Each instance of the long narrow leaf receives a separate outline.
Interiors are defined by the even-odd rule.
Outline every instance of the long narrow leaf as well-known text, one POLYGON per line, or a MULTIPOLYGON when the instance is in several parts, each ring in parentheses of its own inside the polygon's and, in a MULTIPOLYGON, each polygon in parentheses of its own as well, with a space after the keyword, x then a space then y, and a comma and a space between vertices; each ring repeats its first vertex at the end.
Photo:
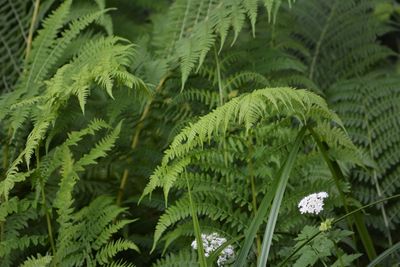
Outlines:
POLYGON ((186 177, 187 186, 188 190, 188 194, 190 203, 191 212, 193 223, 196 240, 197 244, 198 256, 200 267, 207 267, 207 262, 205 256, 202 238, 201 237, 201 231, 196 211, 195 204, 193 203, 190 186, 188 178, 186 177))
POLYGON ((393 253, 399 250, 400 250, 400 242, 397 243, 383 252, 376 258, 371 262, 370 263, 367 267, 371 267, 376 266, 381 263, 389 256, 393 253))
POLYGON ((267 225, 265 231, 262 245, 261 254, 258 265, 258 267, 265 267, 266 265, 270 249, 272 242, 273 235, 277 220, 280 208, 289 177, 297 156, 299 149, 304 137, 306 131, 306 127, 303 127, 299 133, 296 139, 292 149, 283 167, 280 177, 278 177, 279 182, 278 186, 275 191, 275 195, 268 219, 267 225))
MULTIPOLYGON (((250 250, 253 244, 253 242, 259 228, 264 220, 266 216, 274 196, 273 194, 266 194, 261 202, 256 214, 251 223, 248 229, 245 234, 246 237, 240 252, 235 263, 234 267, 240 267, 245 266, 247 257, 250 250)), ((285 176, 289 176, 293 163, 298 151, 298 148, 304 136, 305 132, 305 127, 299 133, 297 137, 293 148, 286 162, 282 167, 278 173, 278 177, 274 181, 271 192, 275 191, 279 186, 282 180, 284 180, 285 176)))

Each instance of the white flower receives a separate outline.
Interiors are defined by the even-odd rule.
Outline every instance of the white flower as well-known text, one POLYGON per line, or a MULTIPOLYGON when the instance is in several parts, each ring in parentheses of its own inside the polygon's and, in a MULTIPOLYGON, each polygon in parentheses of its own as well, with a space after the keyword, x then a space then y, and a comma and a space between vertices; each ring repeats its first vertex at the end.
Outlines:
MULTIPOLYGON (((208 257, 212 254, 212 252, 216 250, 227 241, 226 238, 221 237, 216 233, 209 234, 211 235, 202 234, 201 237, 204 249, 205 256, 208 257)), ((218 258, 217 262, 218 266, 222 266, 229 262, 233 261, 232 260, 235 256, 234 250, 232 245, 228 245, 228 246, 224 248, 218 258)), ((198 241, 194 240, 191 245, 193 249, 197 249, 197 242, 198 241)))
POLYGON ((314 214, 318 214, 323 210, 324 200, 324 199, 328 197, 328 193, 324 192, 320 192, 318 193, 314 193, 303 198, 298 204, 299 210, 302 214, 307 213, 314 214))

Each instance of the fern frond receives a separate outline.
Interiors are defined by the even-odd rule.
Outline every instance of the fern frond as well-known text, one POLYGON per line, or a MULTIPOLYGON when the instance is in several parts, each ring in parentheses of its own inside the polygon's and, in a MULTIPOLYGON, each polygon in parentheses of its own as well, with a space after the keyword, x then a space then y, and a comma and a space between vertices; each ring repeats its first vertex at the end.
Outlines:
POLYGON ((98 237, 94 243, 93 246, 94 249, 98 250, 102 245, 107 243, 113 234, 117 232, 125 226, 135 221, 133 220, 121 220, 112 225, 108 226, 98 237))
MULTIPOLYGON (((220 51, 226 40, 231 27, 234 33, 232 45, 235 43, 245 23, 246 17, 249 17, 254 34, 258 8, 258 0, 235 0, 216 2, 212 0, 177 0, 171 7, 167 16, 168 21, 166 25, 158 26, 159 28, 155 33, 157 36, 157 45, 165 51, 166 56, 171 58, 178 57, 182 75, 181 80, 183 89, 190 73, 195 69, 197 64, 197 72, 203 63, 206 56, 212 47, 216 45, 216 37, 219 36, 220 40, 220 51)), ((275 11, 280 4, 280 0, 267 0, 266 5, 269 14, 273 6, 275 11)))
POLYGON ((183 171, 190 161, 185 155, 191 150, 210 140, 215 135, 224 135, 230 125, 238 124, 243 126, 247 131, 258 123, 261 119, 266 117, 283 116, 294 116, 305 122, 308 116, 321 120, 331 120, 341 125, 340 119, 328 109, 326 103, 318 96, 304 90, 294 90, 290 88, 273 88, 257 90, 249 94, 242 95, 233 99, 204 117, 200 118, 198 122, 183 129, 181 133, 176 136, 169 149, 166 150, 161 166, 155 172, 151 177, 149 183, 146 187, 142 196, 149 194, 158 186, 162 186, 166 197, 178 174, 183 171), (182 158, 175 163, 169 166, 169 164, 176 158, 182 158))
POLYGON ((292 34, 297 37, 292 39, 300 43, 297 47, 306 47, 308 55, 305 55, 296 48, 292 47, 294 51, 299 51, 304 57, 308 66, 308 77, 313 79, 319 83, 321 89, 326 90, 333 83, 340 80, 353 77, 367 73, 371 67, 377 64, 392 54, 392 50, 380 45, 376 41, 376 37, 388 31, 388 27, 384 26, 375 18, 370 16, 369 10, 372 8, 372 1, 367 0, 359 1, 338 1, 322 2, 317 0, 313 1, 296 1, 296 2, 296 7, 289 12, 295 16, 295 20, 290 22, 289 30, 292 26, 292 34))
POLYGON ((107 10, 101 10, 103 11, 93 12, 78 18, 69 24, 69 29, 63 32, 61 37, 56 40, 56 45, 54 46, 49 54, 47 54, 46 60, 41 65, 35 76, 34 74, 34 80, 37 81, 42 79, 47 76, 47 74, 50 68, 57 60, 70 42, 84 29, 91 23, 99 19, 107 10))
POLYGON ((135 267, 135 265, 133 264, 128 263, 121 261, 116 261, 118 262, 113 262, 110 264, 104 266, 111 267, 135 267))
POLYGON ((66 141, 63 143, 67 146, 72 146, 77 145, 78 142, 82 140, 83 137, 90 134, 90 135, 94 135, 95 133, 96 132, 102 129, 107 129, 111 127, 103 120, 101 119, 93 119, 88 126, 88 127, 82 130, 68 133, 68 137, 66 141))
POLYGON ((29 177, 32 172, 33 171, 24 172, 20 172, 19 167, 18 167, 23 161, 23 154, 20 154, 12 163, 8 170, 7 170, 5 179, 0 182, 0 194, 4 196, 5 200, 8 200, 9 194, 11 189, 14 187, 15 183, 25 181, 26 178, 29 177))
POLYGON ((49 266, 50 262, 51 262, 52 258, 50 255, 42 256, 39 253, 36 257, 30 256, 32 257, 28 257, 28 259, 24 261, 21 267, 45 267, 49 266))
POLYGON ((37 74, 41 72, 41 67, 44 66, 48 55, 51 54, 51 49, 54 45, 57 34, 63 25, 67 16, 71 8, 72 0, 67 0, 55 11, 46 19, 43 22, 43 29, 38 31, 38 35, 35 39, 32 44, 32 53, 28 59, 29 69, 26 76, 26 80, 21 87, 22 93, 26 92, 28 88, 34 85, 35 80, 37 83, 37 74))
MULTIPOLYGON (((245 216, 244 214, 240 215, 240 211, 233 212, 229 207, 229 201, 222 201, 222 199, 218 199, 218 202, 214 196, 213 200, 202 201, 200 198, 194 203, 195 209, 199 216, 205 215, 209 218, 214 221, 224 221, 232 227, 232 229, 239 231, 245 228, 247 224, 247 220, 244 220, 245 216)), ((169 227, 180 221, 190 218, 191 214, 191 207, 188 198, 181 198, 172 206, 168 208, 164 214, 160 218, 155 229, 154 237, 153 250, 163 234, 167 229, 169 227)))
POLYGON ((255 85, 257 87, 266 87, 270 85, 270 83, 267 78, 262 75, 259 73, 247 71, 243 71, 233 75, 230 77, 228 77, 225 86, 228 91, 233 91, 231 90, 237 89, 247 83, 251 83, 255 85))
POLYGON ((2 26, 0 29, 0 63, 2 67, 0 71, 0 91, 3 93, 11 90, 22 70, 23 56, 25 48, 25 41, 28 35, 30 16, 33 10, 33 5, 29 5, 27 9, 27 2, 22 0, 13 1, 3 0, 0 3, 0 15, 1 13, 0 23, 2 26))
MULTIPOLYGON (((393 195, 398 193, 400 189, 400 185, 398 181, 400 159, 398 155, 400 140, 399 136, 400 126, 398 115, 400 111, 400 92, 398 88, 399 77, 396 75, 383 75, 379 73, 374 73, 358 78, 337 83, 330 88, 328 96, 332 103, 333 108, 337 110, 338 114, 342 117, 344 123, 353 141, 366 149, 368 155, 376 164, 370 165, 370 169, 365 169, 359 168, 353 169, 351 177, 359 184, 353 189, 356 196, 364 203, 369 203, 383 197, 393 195)), ((367 217, 369 223, 377 226, 379 225, 381 230, 395 227, 394 222, 399 223, 398 214, 394 213, 390 213, 385 215, 392 220, 387 220, 388 225, 376 222, 382 220, 384 215, 380 214, 376 211, 373 217, 367 217)), ((390 204, 386 207, 390 210, 390 204)))
POLYGON ((31 236, 23 235, 25 236, 20 236, 17 238, 11 238, 0 243, 0 256, 2 259, 5 255, 9 255, 11 251, 16 250, 23 250, 27 248, 32 245, 36 246, 40 244, 45 244, 48 238, 42 235, 29 235, 31 236))
POLYGON ((72 222, 73 202, 73 188, 76 182, 79 178, 74 170, 74 163, 71 151, 67 147, 63 147, 60 152, 60 156, 62 161, 62 177, 60 181, 60 188, 57 194, 53 204, 56 209, 59 216, 58 218, 58 222, 60 225, 60 236, 63 237, 64 235, 63 231, 67 231, 72 222))
POLYGON ((171 254, 167 255, 164 259, 158 260, 154 265, 153 263, 152 267, 166 267, 185 266, 191 266, 195 267, 199 266, 197 259, 197 254, 195 251, 191 250, 192 251, 185 250, 181 250, 176 254, 171 254))
POLYGON ((118 252, 128 250, 132 250, 139 251, 139 249, 133 242, 126 240, 120 239, 113 242, 111 242, 106 245, 97 253, 96 258, 97 262, 100 264, 108 263, 110 258, 111 258, 117 254, 118 252))
POLYGON ((122 122, 120 122, 112 132, 111 134, 107 136, 103 139, 87 154, 86 154, 77 161, 76 166, 77 170, 82 169, 87 165, 94 164, 96 163, 96 159, 106 156, 108 151, 114 146, 116 139, 117 139, 121 129, 122 122))

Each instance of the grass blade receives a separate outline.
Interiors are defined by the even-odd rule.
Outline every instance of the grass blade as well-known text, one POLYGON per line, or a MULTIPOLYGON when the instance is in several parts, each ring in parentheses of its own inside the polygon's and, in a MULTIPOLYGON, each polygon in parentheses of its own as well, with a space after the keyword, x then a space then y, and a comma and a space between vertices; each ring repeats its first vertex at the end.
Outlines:
MULTIPOLYGON (((234 265, 236 267, 240 267, 245 266, 247 257, 250 250, 252 246, 258 230, 264 220, 266 216, 274 196, 273 194, 266 194, 262 200, 256 214, 251 223, 248 229, 245 234, 246 237, 240 252, 234 265)), ((298 148, 305 133, 305 128, 303 127, 295 141, 295 145, 292 150, 286 162, 282 167, 278 173, 278 177, 274 181, 272 187, 272 191, 276 191, 284 174, 287 175, 289 174, 283 170, 287 170, 291 155, 294 159, 297 154, 298 148)))
POLYGON ((400 242, 397 243, 389 248, 383 252, 371 262, 370 263, 367 267, 372 267, 376 266, 381 263, 389 256, 393 253, 400 249, 400 242))
POLYGON ((285 163, 278 179, 279 183, 275 191, 275 195, 270 211, 267 224, 264 235, 261 251, 261 255, 259 259, 258 267, 265 267, 266 265, 270 249, 272 243, 272 239, 278 216, 283 197, 287 184, 289 177, 297 156, 299 149, 304 137, 306 131, 306 127, 303 127, 296 138, 295 142, 285 163))
POLYGON ((187 184, 189 200, 190 204, 191 212, 193 223, 194 230, 197 244, 198 258, 200 266, 201 267, 207 267, 207 262, 205 256, 202 238, 201 237, 201 231, 196 211, 192 198, 190 186, 189 181, 186 175, 185 174, 187 184))

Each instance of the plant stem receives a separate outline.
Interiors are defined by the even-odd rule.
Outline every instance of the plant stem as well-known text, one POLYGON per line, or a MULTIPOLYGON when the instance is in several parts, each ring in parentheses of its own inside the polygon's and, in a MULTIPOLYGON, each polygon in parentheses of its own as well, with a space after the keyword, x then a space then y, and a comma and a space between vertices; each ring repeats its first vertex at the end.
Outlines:
POLYGON ((326 34, 329 27, 331 21, 334 16, 337 4, 338 1, 336 0, 332 7, 330 11, 330 13, 322 30, 319 38, 317 42, 315 52, 313 56, 310 68, 309 77, 309 79, 313 79, 314 72, 316 63, 320 52, 321 46, 326 34))
MULTIPOLYGON (((386 229, 386 233, 388 238, 389 247, 393 245, 392 237, 391 235, 388 216, 387 216, 385 207, 383 203, 380 206, 381 211, 384 223, 386 229)), ((364 121, 366 122, 368 135, 369 151, 371 159, 374 159, 374 151, 372 141, 372 134, 370 124, 368 123, 367 110, 364 110, 365 114, 364 121)), ((375 184, 376 190, 379 198, 382 198, 383 196, 378 180, 377 176, 377 172, 375 168, 373 170, 373 180, 375 184)), ((366 105, 365 101, 363 107, 367 107, 367 103, 366 105)))
POLYGON ((203 243, 201 236, 201 231, 194 203, 192 198, 190 185, 189 182, 187 175, 185 175, 187 185, 189 200, 191 212, 193 223, 196 240, 200 267, 207 267, 207 262, 205 258, 203 243))
POLYGON ((303 126, 299 132, 295 140, 287 158, 284 164, 281 168, 280 172, 277 178, 278 182, 277 186, 274 191, 274 197, 273 202, 270 209, 267 223, 264 234, 261 253, 260 260, 257 265, 259 267, 265 267, 267 263, 268 258, 270 249, 272 244, 272 240, 279 212, 284 194, 288 181, 291 172, 293 168, 302 143, 303 142, 307 127, 303 126))
MULTIPOLYGON (((4 231, 5 221, 0 221, 0 242, 2 242, 4 238, 4 231)), ((4 201, 4 196, 1 196, 0 199, 1 203, 5 202, 4 201)), ((5 217, 4 219, 6 219, 5 217)))
POLYGON ((216 71, 218 82, 219 96, 220 100, 220 104, 221 106, 223 105, 225 100, 224 97, 224 90, 221 77, 221 73, 219 61, 218 56, 218 55, 215 45, 214 48, 214 53, 216 64, 216 71))
POLYGON ((9 153, 8 144, 7 142, 4 146, 3 151, 3 169, 6 170, 7 170, 8 166, 8 155, 9 153))
MULTIPOLYGON (((253 169, 252 157, 253 155, 253 145, 250 139, 249 142, 249 160, 248 165, 250 180, 251 184, 252 200, 252 206, 254 214, 255 217, 257 213, 257 195, 254 178, 253 169)), ((261 240, 259 235, 257 233, 256 237, 257 253, 256 252, 257 259, 257 263, 261 252, 261 240)))
POLYGON ((47 205, 45 193, 43 180, 41 178, 41 188, 42 204, 45 211, 47 226, 47 227, 49 238, 50 243, 53 255, 57 254, 56 253, 54 239, 53 237, 51 221, 49 212, 47 208, 47 205))
POLYGON ((346 197, 344 193, 340 188, 340 180, 344 180, 344 178, 341 173, 336 168, 339 166, 334 166, 333 162, 331 161, 327 152, 327 149, 322 142, 319 137, 313 129, 312 127, 308 126, 308 129, 317 145, 329 169, 333 175, 335 184, 337 189, 339 193, 345 209, 346 213, 350 212, 349 211, 348 205, 346 197))
POLYGON ((4 237, 4 221, 1 221, 0 224, 0 242, 2 242, 4 237))
POLYGON ((25 60, 27 60, 30 54, 32 44, 33 34, 35 27, 36 22, 39 10, 40 2, 40 0, 36 0, 34 4, 34 9, 32 17, 29 31, 28 36, 26 42, 27 44, 26 49, 25 60))
MULTIPOLYGON (((47 227, 49 238, 50 243, 53 255, 56 253, 54 239, 53 237, 51 221, 49 212, 47 208, 47 204, 46 199, 44 184, 42 177, 40 179, 41 192, 42 200, 42 204, 45 212, 46 218, 47 227)), ((37 148, 35 149, 36 161, 36 166, 39 167, 40 163, 40 159, 39 148, 37 148)))
POLYGON ((116 204, 119 206, 121 205, 122 198, 123 196, 124 190, 128 176, 129 172, 128 169, 125 169, 123 173, 123 174, 120 185, 118 192, 116 204))
MULTIPOLYGON (((326 144, 322 143, 319 137, 312 128, 308 126, 308 128, 320 151, 324 159, 328 166, 335 181, 335 184, 342 200, 346 213, 350 212, 349 211, 347 199, 343 191, 341 190, 339 181, 345 181, 345 177, 341 170, 340 166, 335 160, 331 160, 328 154, 328 148, 326 144)), ((372 239, 366 227, 362 216, 356 213, 353 217, 355 225, 362 243, 367 254, 369 259, 371 260, 377 256, 375 249, 373 245, 372 239)), ((348 223, 350 228, 354 232, 351 221, 352 220, 348 219, 348 223)), ((354 234, 353 235, 354 242, 355 240, 356 242, 354 234)))

